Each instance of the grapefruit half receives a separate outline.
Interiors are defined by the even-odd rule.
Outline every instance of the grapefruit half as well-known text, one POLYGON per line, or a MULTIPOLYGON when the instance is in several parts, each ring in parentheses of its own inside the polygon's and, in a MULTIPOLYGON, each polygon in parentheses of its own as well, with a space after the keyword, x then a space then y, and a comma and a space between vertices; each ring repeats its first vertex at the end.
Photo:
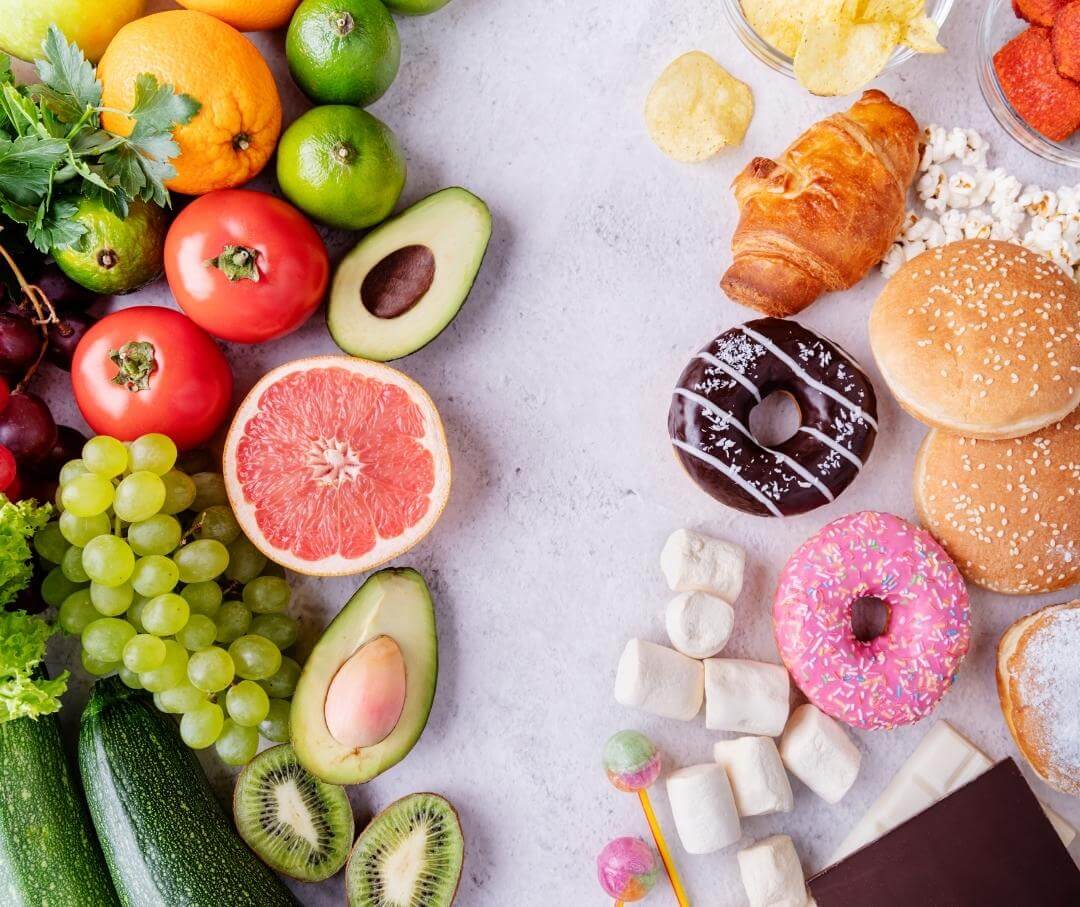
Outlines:
POLYGON ((309 575, 326 576, 366 572, 412 548, 428 533, 443 511, 451 486, 451 464, 442 424, 434 404, 419 384, 391 367, 355 358, 327 356, 296 360, 272 370, 260 380, 241 403, 228 434, 223 457, 227 495, 243 531, 266 556, 289 569, 309 575))

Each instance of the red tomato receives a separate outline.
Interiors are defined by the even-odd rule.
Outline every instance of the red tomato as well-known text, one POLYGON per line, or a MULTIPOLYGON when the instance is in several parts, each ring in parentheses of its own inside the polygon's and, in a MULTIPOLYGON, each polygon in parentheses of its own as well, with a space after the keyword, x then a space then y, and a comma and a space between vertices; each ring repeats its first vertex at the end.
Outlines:
POLYGON ((315 229, 297 209, 276 197, 249 190, 216 190, 194 200, 175 218, 165 241, 165 268, 169 286, 182 309, 199 325, 216 337, 240 343, 256 343, 281 337, 297 329, 318 309, 326 292, 330 269, 326 248, 315 229))
POLYGON ((232 375, 226 359, 211 337, 188 317, 172 309, 138 305, 112 313, 94 324, 80 340, 73 357, 71 373, 76 403, 93 431, 128 441, 153 431, 169 435, 181 450, 199 446, 212 436, 228 414, 232 393, 232 375))

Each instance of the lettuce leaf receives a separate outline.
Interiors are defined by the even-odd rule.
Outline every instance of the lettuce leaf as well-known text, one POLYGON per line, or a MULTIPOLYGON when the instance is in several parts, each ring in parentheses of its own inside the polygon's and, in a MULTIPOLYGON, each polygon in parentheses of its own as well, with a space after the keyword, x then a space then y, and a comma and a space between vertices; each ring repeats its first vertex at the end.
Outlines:
POLYGON ((29 541, 48 521, 53 508, 48 504, 40 505, 31 500, 13 503, 1 498, 4 502, 0 506, 0 609, 13 602, 19 593, 29 585, 32 577, 32 554, 29 541))
POLYGON ((56 679, 46 679, 38 668, 44 658, 47 640, 56 632, 56 628, 41 618, 18 611, 0 613, 0 723, 23 717, 35 718, 58 711, 61 705, 60 696, 66 691, 69 672, 65 671, 56 679))

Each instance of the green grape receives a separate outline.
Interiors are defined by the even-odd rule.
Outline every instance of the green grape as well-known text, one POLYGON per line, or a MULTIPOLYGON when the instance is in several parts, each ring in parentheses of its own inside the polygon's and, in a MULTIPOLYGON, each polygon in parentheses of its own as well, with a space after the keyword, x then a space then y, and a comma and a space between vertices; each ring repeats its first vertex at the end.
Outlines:
POLYGON ((214 703, 208 702, 203 702, 195 708, 183 714, 180 724, 181 737, 187 746, 193 749, 203 749, 214 743, 221 733, 224 722, 224 717, 221 707, 214 703))
POLYGON ((236 674, 242 678, 256 680, 270 678, 281 666, 282 656, 280 650, 267 638, 254 635, 246 635, 238 638, 230 644, 228 652, 234 662, 236 674))
POLYGON ((172 469, 176 461, 178 454, 176 446, 170 438, 161 433, 149 433, 134 440, 129 446, 130 468, 132 472, 145 470, 160 476, 164 475, 172 469))
POLYGON ((113 437, 102 435, 89 439, 83 447, 82 458, 85 466, 91 472, 109 478, 118 476, 125 471, 128 465, 129 457, 128 450, 122 442, 113 437))
POLYGON ((290 698, 295 690, 301 671, 300 665, 292 658, 283 656, 278 670, 271 676, 258 682, 259 686, 273 699, 285 699, 290 698))
POLYGON ((146 631, 157 636, 172 636, 183 628, 189 619, 190 611, 187 601, 176 593, 165 593, 149 600, 139 616, 146 631))
POLYGON ((273 743, 287 743, 290 738, 290 721, 291 703, 281 699, 274 699, 270 701, 268 714, 258 727, 259 731, 264 738, 273 743))
POLYGON ((165 491, 165 500, 160 511, 166 514, 177 514, 189 509, 194 501, 196 493, 195 483, 188 475, 177 470, 172 470, 161 476, 165 491))
POLYGON ((164 514, 158 514, 143 521, 134 523, 127 529, 127 540, 133 550, 140 556, 157 555, 168 555, 180 544, 182 533, 181 525, 175 517, 164 514))
POLYGON ((138 522, 148 519, 158 513, 165 501, 166 492, 162 479, 153 473, 145 470, 131 473, 122 479, 115 491, 113 506, 115 514, 121 519, 127 522, 138 522))
POLYGON ((102 677, 117 671, 121 666, 121 662, 103 662, 88 655, 85 649, 81 653, 80 658, 83 668, 87 673, 98 677, 102 677))
POLYGON ((132 585, 139 594, 150 598, 170 592, 174 589, 178 581, 179 573, 175 563, 168 557, 161 555, 148 555, 136 561, 131 580, 132 585))
POLYGON ((108 586, 117 586, 128 581, 134 569, 135 555, 127 542, 117 536, 103 535, 91 540, 82 550, 82 565, 88 577, 94 582, 108 586))
POLYGON ((132 603, 124 617, 135 627, 138 632, 142 633, 146 632, 142 622, 142 613, 150 600, 140 595, 136 594, 132 603))
POLYGON ((124 666, 129 670, 138 674, 159 668, 165 660, 167 650, 164 642, 158 637, 143 633, 132 637, 125 646, 122 655, 124 666))
POLYGON ((202 511, 209 507, 220 504, 227 505, 228 500, 223 476, 219 473, 209 472, 199 472, 191 477, 196 489, 196 493, 191 506, 195 511, 202 511))
POLYGON ((256 727, 266 716, 269 709, 269 698, 265 690, 256 683, 249 680, 244 680, 229 689, 226 695, 226 708, 230 718, 239 725, 246 727, 256 727))
POLYGON ((271 561, 267 561, 266 565, 262 571, 261 575, 277 577, 282 579, 286 578, 286 572, 284 567, 271 561))
POLYGON ((264 637, 272 642, 278 649, 283 651, 289 648, 297 641, 299 629, 297 621, 286 614, 263 614, 255 616, 249 630, 252 634, 264 637))
POLYGON ((227 601, 221 607, 216 617, 217 631, 216 641, 222 643, 230 643, 247 633, 252 621, 252 614, 243 603, 238 601, 227 601))
POLYGON ((66 597, 59 607, 58 614, 58 622, 61 628, 68 634, 81 636, 86 627, 101 616, 94 606, 88 589, 82 588, 66 597))
POLYGON ((128 582, 114 587, 105 586, 93 581, 90 586, 90 596, 95 608, 103 615, 109 617, 116 617, 125 613, 132 603, 134 595, 132 587, 128 582))
POLYGON ((223 596, 221 588, 216 582, 208 581, 184 586, 180 593, 189 603, 192 614, 201 614, 214 619, 218 614, 221 606, 223 596))
POLYGON ((218 541, 210 539, 199 539, 191 542, 174 553, 173 558, 179 569, 180 580, 185 583, 205 582, 217 577, 227 568, 229 561, 229 553, 227 548, 218 541))
POLYGON ((249 583, 262 573, 268 562, 266 558, 245 536, 241 536, 229 546, 229 564, 226 570, 226 578, 245 584, 249 583))
POLYGON ((209 693, 215 693, 228 687, 235 675, 234 663, 228 652, 218 646, 209 646, 191 654, 188 664, 188 679, 197 688, 209 693))
POLYGON ((276 577, 263 575, 255 578, 245 585, 243 592, 243 601, 255 614, 265 614, 281 612, 287 608, 291 595, 289 584, 283 579, 276 577))
POLYGON ((82 588, 81 584, 75 583, 67 579, 60 567, 54 567, 45 577, 41 585, 41 597, 47 605, 59 608, 68 596, 82 588))
POLYGON ((205 648, 212 645, 215 640, 217 629, 213 621, 207 616, 200 614, 192 614, 183 628, 176 633, 176 640, 188 650, 193 651, 205 648))
POLYGON ((114 494, 114 487, 109 479, 95 473, 87 473, 76 477, 61 488, 60 500, 65 510, 79 517, 93 517, 103 513, 112 505, 114 494))
POLYGON ((240 527, 231 509, 225 505, 214 505, 201 512, 196 519, 194 526, 196 527, 195 537, 199 539, 212 539, 218 541, 227 546, 239 538, 241 532, 240 527))
POLYGON ((67 461, 61 468, 59 472, 58 481, 61 486, 68 484, 77 476, 85 474, 89 471, 81 458, 67 461))
POLYGON ((83 548, 73 546, 65 552, 60 565, 63 575, 70 581, 76 583, 88 583, 90 579, 83 566, 82 559, 83 548))
POLYGON ((254 757, 258 749, 259 735, 257 730, 253 727, 244 727, 230 719, 224 721, 222 729, 214 747, 222 761, 229 765, 238 766, 246 764, 254 757))
POLYGON ((159 693, 183 683, 187 674, 188 662, 188 653, 176 640, 168 639, 163 641, 166 650, 164 659, 161 665, 155 669, 140 674, 140 680, 146 689, 155 693, 159 693))
POLYGON ((81 635, 82 647, 89 657, 95 661, 112 663, 121 661, 125 645, 136 635, 134 627, 125 620, 105 617, 96 619, 87 625, 81 635))
POLYGON ((118 669, 118 673, 122 682, 131 689, 136 690, 140 690, 144 689, 137 675, 122 665, 118 669))
POLYGON ((48 523, 34 535, 33 546, 38 555, 45 561, 54 564, 59 564, 70 544, 63 535, 57 522, 53 521, 48 523))
POLYGON ((178 457, 177 468, 190 475, 212 470, 216 462, 220 463, 220 459, 215 458, 206 448, 197 448, 182 452, 178 457))
POLYGON ((68 511, 64 511, 60 516, 58 523, 60 531, 66 540, 72 545, 83 547, 91 540, 100 535, 110 534, 112 528, 108 515, 104 512, 91 517, 79 517, 68 511))
POLYGON ((161 710, 173 714, 182 714, 190 711, 207 701, 207 694, 195 687, 185 680, 178 685, 165 690, 158 694, 161 710))

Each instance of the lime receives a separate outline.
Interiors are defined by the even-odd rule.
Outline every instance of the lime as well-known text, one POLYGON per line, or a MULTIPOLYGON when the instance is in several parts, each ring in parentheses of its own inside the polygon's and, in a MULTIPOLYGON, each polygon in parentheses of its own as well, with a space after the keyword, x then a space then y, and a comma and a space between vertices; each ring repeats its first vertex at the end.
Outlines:
POLYGON ((72 220, 85 226, 86 232, 70 246, 52 249, 50 253, 63 272, 70 278, 93 292, 108 295, 127 293, 152 282, 162 273, 164 240, 167 229, 167 219, 164 210, 156 205, 138 200, 131 202, 127 217, 122 219, 108 209, 100 200, 82 197, 72 220))
POLYGON ((426 15, 434 12, 445 6, 450 0, 385 0, 385 5, 392 11, 401 15, 416 16, 426 15))
POLYGON ((398 72, 400 60, 400 44, 397 29, 392 17, 380 0, 304 0, 293 16, 286 36, 286 56, 292 77, 308 97, 318 103, 368 105, 382 96, 393 82, 398 72))
POLYGON ((278 148, 277 175, 280 186, 287 198, 308 214, 331 226, 347 229, 363 229, 381 222, 393 211, 404 185, 406 173, 404 156, 396 137, 386 125, 363 109, 343 105, 328 105, 314 108, 297 119, 283 134, 278 148))

